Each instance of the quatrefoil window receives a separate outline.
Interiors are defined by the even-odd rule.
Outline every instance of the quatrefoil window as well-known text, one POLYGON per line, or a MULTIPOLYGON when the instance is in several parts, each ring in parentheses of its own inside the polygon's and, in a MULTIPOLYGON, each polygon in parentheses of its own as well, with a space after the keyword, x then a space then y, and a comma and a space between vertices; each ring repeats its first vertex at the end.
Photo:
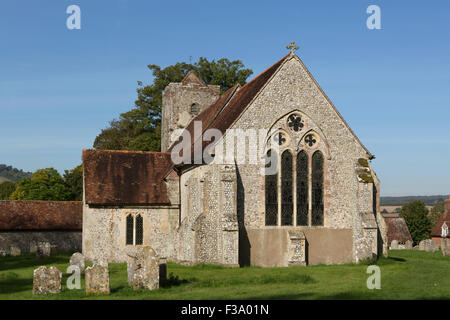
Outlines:
POLYGON ((287 121, 288 125, 292 130, 296 132, 301 131, 304 126, 304 124, 300 115, 295 114, 291 114, 288 118, 287 121))
POLYGON ((318 138, 313 134, 308 134, 305 138, 305 140, 304 140, 307 146, 312 147, 318 142, 318 138))
POLYGON ((273 140, 281 146, 282 145, 286 142, 286 137, 284 133, 283 132, 279 132, 275 134, 273 140))

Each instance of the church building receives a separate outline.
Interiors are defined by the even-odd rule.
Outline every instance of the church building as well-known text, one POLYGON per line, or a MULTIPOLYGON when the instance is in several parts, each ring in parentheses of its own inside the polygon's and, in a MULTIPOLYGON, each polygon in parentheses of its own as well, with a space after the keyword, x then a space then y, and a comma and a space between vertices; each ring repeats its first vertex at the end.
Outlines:
POLYGON ((162 113, 161 152, 83 150, 84 183, 82 247, 86 259, 92 261, 125 262, 140 246, 152 246, 161 258, 184 264, 208 263, 230 266, 281 266, 350 263, 387 254, 386 226, 380 211, 380 183, 369 162, 374 158, 351 129, 295 52, 296 46, 290 44, 290 53, 243 86, 237 84, 221 95, 219 86, 206 84, 191 71, 180 83, 170 83, 163 92, 162 113), (237 147, 223 141, 236 141, 237 147))

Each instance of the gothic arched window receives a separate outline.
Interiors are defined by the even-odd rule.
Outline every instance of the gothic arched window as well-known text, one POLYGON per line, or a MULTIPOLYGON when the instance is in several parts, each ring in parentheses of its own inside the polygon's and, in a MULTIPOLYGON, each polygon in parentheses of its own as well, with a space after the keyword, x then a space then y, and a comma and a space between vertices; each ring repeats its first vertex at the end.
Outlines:
POLYGON ((278 178, 277 169, 277 152, 270 150, 267 153, 266 165, 265 174, 265 224, 268 226, 273 226, 277 225, 278 207, 277 182, 278 178))
POLYGON ((132 215, 130 213, 126 218, 126 244, 128 245, 132 245, 134 241, 133 242, 134 234, 133 236, 134 228, 134 219, 132 215))
POLYGON ((292 154, 290 150, 285 150, 281 156, 281 225, 293 225, 293 158, 292 154))
POLYGON ((308 226, 308 214, 309 210, 308 193, 309 188, 308 183, 308 154, 303 150, 298 153, 297 157, 296 178, 296 184, 297 200, 296 198, 297 206, 297 225, 302 226, 308 226))
POLYGON ((143 219, 141 215, 137 215, 136 220, 135 240, 135 244, 138 245, 142 245, 143 243, 143 219))
POLYGON ((323 191, 324 165, 324 159, 323 155, 321 151, 316 151, 312 157, 312 209, 311 224, 314 226, 319 226, 323 225, 324 221, 323 191))

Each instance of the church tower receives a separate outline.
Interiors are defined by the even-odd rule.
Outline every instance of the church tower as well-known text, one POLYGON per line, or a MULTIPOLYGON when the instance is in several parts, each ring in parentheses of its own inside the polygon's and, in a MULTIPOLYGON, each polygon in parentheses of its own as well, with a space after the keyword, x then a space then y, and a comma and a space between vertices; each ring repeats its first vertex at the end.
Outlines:
POLYGON ((206 85, 199 79, 195 73, 189 72, 180 83, 171 83, 164 89, 162 97, 162 120, 161 143, 161 151, 165 152, 171 145, 175 141, 177 137, 172 137, 172 133, 177 129, 182 129, 186 127, 194 117, 207 108, 219 98, 220 94, 220 85, 206 85))

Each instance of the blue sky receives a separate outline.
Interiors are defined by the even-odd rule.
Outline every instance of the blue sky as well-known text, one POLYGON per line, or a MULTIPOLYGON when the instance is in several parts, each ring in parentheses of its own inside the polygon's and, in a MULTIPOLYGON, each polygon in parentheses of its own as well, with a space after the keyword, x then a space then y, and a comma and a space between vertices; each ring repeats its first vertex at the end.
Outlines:
POLYGON ((359 1, 261 1, 126 1, 4 0, 0 6, 0 161, 28 171, 53 166, 61 172, 81 163, 81 149, 91 148, 96 135, 121 113, 132 108, 136 96, 137 80, 149 83, 153 80, 147 64, 165 66, 198 57, 239 59, 257 75, 287 53, 285 46, 293 40, 301 47, 297 52, 321 86, 368 149, 376 156, 373 165, 382 182, 381 195, 426 195, 450 193, 450 104, 450 58, 449 1, 359 1), (68 30, 66 26, 66 8, 73 3, 81 7, 81 30, 68 30), (371 3, 381 7, 381 30, 370 30, 366 28, 367 8, 371 3))

